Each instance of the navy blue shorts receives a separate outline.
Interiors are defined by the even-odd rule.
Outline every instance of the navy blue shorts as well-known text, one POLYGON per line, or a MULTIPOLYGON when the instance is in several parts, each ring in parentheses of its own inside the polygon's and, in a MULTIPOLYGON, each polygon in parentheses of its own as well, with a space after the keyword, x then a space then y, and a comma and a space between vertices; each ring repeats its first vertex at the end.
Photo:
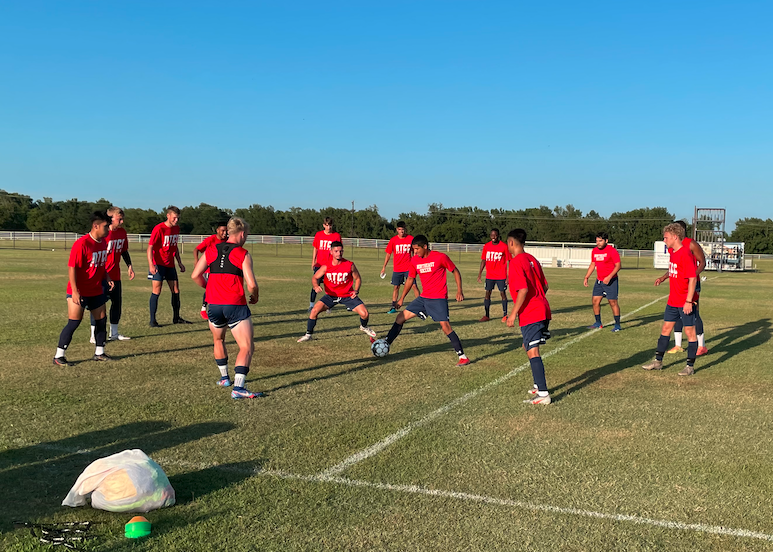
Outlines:
POLYGON ((685 314, 682 307, 674 307, 670 305, 667 305, 665 310, 664 317, 664 322, 676 322, 681 320, 684 327, 696 326, 697 304, 696 304, 690 314, 685 314))
POLYGON ((407 280, 409 276, 408 270, 403 272, 393 272, 391 278, 391 285, 395 286, 399 286, 404 284, 407 280))
POLYGON ((223 328, 227 326, 232 329, 242 321, 250 319, 252 315, 248 305, 216 305, 211 303, 207 305, 207 315, 210 323, 217 328, 223 328))
POLYGON ((319 300, 326 306, 331 309, 337 304, 341 304, 345 306, 348 311, 352 311, 359 306, 364 304, 362 300, 357 297, 353 298, 349 297, 333 297, 326 295, 319 300))
POLYGON ((530 324, 520 327, 523 339, 523 343, 524 347, 527 351, 545 344, 548 339, 550 339, 551 335, 548 328, 550 320, 543 321, 530 324))
MULTIPOLYGON (((108 299, 107 295, 103 293, 103 294, 96 296, 80 296, 80 306, 91 311, 93 311, 106 304, 108 299)), ((66 294, 66 299, 69 299, 73 296, 70 294, 66 294)))
POLYGON ((618 296, 618 278, 616 277, 611 280, 609 284, 605 285, 601 280, 597 280, 593 290, 593 297, 605 297, 609 300, 617 300, 618 296))
POLYGON ((496 285, 500 292, 505 292, 507 289, 507 279, 495 279, 497 280, 486 278, 485 281, 485 291, 492 291, 496 285))
POLYGON ((423 318, 430 316, 435 322, 449 321, 449 315, 448 300, 444 298, 439 298, 435 299, 425 298, 420 296, 413 301, 404 309, 418 315, 423 318))
POLYGON ((166 267, 157 265, 157 270, 156 274, 148 273, 148 279, 154 281, 178 281, 177 271, 175 267, 166 267))

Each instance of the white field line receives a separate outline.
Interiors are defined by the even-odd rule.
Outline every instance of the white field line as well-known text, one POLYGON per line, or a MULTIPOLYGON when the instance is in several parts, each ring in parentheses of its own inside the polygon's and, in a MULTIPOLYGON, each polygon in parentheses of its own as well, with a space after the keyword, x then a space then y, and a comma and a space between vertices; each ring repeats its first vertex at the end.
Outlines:
MULTIPOLYGON (((337 475, 358 463, 378 454, 416 429, 421 427, 487 391, 505 382, 526 369, 530 368, 530 363, 526 362, 500 377, 476 389, 465 394, 442 406, 423 417, 410 423, 378 442, 353 454, 339 463, 319 473, 318 476, 323 478, 337 475)), ((578 342, 587 338, 596 333, 599 329, 594 329, 577 336, 556 349, 551 350, 542 355, 543 359, 559 353, 578 342)), ((669 295, 664 295, 622 316, 621 320, 629 317, 636 313, 653 305, 669 295)))

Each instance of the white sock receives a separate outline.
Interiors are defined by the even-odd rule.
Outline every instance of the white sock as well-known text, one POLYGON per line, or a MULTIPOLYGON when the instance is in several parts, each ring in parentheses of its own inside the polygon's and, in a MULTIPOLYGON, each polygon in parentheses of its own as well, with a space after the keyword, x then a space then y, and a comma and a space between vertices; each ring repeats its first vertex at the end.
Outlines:
POLYGON ((95 339, 95 327, 93 324, 91 327, 91 338, 94 339, 95 339))
POLYGON ((113 323, 110 324, 111 336, 115 336, 119 335, 118 328, 118 324, 112 324, 113 323))
POLYGON ((699 334, 697 337, 699 347, 704 347, 705 345, 705 335, 703 334, 699 334))
POLYGON ((245 374, 235 374, 234 385, 236 387, 244 387, 245 381, 245 374))
POLYGON ((537 384, 534 384, 533 387, 534 389, 538 389, 538 388, 537 384))
POLYGON ((55 356, 55 358, 60 358, 65 356, 65 349, 59 348, 57 348, 55 356))
POLYGON ((220 366, 219 364, 218 368, 222 377, 227 377, 228 375, 228 365, 224 365, 220 366))
POLYGON ((549 396, 549 392, 545 391, 538 391, 538 396, 541 397, 545 397, 549 396))
POLYGON ((468 359, 467 355, 463 353, 462 355, 459 355, 459 359, 468 359))
POLYGON ((105 354, 104 347, 97 346, 95 349, 95 355, 101 355, 105 354))
POLYGON ((682 346, 682 339, 683 335, 682 332, 674 332, 675 346, 680 347, 682 346))

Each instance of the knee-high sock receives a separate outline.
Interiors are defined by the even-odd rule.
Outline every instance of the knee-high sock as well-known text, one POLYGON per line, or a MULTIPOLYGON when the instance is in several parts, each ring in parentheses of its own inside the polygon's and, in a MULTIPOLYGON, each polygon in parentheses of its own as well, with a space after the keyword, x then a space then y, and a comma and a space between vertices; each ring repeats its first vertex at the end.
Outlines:
POLYGON ((501 301, 503 312, 503 316, 507 316, 508 312, 508 299, 507 301, 506 299, 501 301))
POLYGON ((243 388, 245 383, 245 378, 249 371, 249 367, 245 366, 235 366, 235 372, 234 387, 243 388))
POLYGON ((156 322, 156 314, 158 306, 159 294, 151 293, 149 302, 150 318, 151 323, 156 322))
POLYGON ((117 325, 119 323, 122 313, 122 294, 121 281, 114 281, 114 288, 109 294, 111 301, 111 305, 109 314, 111 326, 113 324, 117 325))
POLYGON ((317 322, 317 321, 318 320, 309 318, 307 321, 307 334, 312 335, 317 322))
POLYGON ((546 380, 544 365, 541 357, 529 358, 534 383, 539 391, 546 392, 548 391, 546 380))
POLYGON ((687 349, 687 366, 694 366, 695 361, 697 354, 698 345, 697 341, 689 341, 687 349))
POLYGON ((103 317, 102 319, 95 321, 95 341, 97 347, 104 347, 106 340, 106 332, 107 318, 103 317))
POLYGON ((455 331, 453 331, 447 335, 454 349, 458 356, 464 355, 464 353, 461 342, 458 336, 455 331))
POLYGON ((484 303, 485 315, 487 318, 490 314, 491 299, 484 299, 484 303))
POLYGON ((81 322, 80 320, 69 319, 67 323, 60 334, 58 345, 58 348, 62 350, 66 350, 70 343, 74 332, 77 329, 81 322))
POLYGON ((180 308, 181 304, 180 299, 180 293, 172 293, 171 303, 173 310, 173 320, 180 318, 180 308))
POLYGON ((366 327, 368 326, 369 318, 369 316, 365 318, 360 317, 361 326, 366 327))
POLYGON ((386 338, 387 342, 391 345, 393 341, 397 338, 403 327, 403 325, 395 322, 389 332, 386 338))
POLYGON ((668 347, 670 340, 670 336, 665 336, 661 335, 658 340, 657 344, 656 355, 656 359, 662 361, 664 355, 668 347))

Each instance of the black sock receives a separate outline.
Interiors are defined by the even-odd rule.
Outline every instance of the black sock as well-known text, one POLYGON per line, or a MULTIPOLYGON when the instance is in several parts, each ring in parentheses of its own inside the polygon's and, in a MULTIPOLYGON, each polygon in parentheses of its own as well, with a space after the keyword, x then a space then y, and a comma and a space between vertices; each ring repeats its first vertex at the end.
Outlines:
POLYGON ((458 336, 455 331, 453 331, 447 335, 454 349, 458 356, 464 355, 464 353, 461 342, 458 336))
POLYGON ((545 371, 543 362, 540 356, 529 359, 530 364, 533 377, 533 380, 539 391, 547 392, 548 390, 546 383, 545 371))
POLYGON ((369 318, 369 316, 365 318, 360 318, 361 326, 366 327, 368 326, 369 318))
POLYGON ((317 293, 314 289, 312 289, 310 295, 310 302, 313 303, 316 301, 317 293))
POLYGON ((489 318, 491 301, 490 299, 484 299, 484 302, 485 316, 489 318))
POLYGON ((104 347, 106 340, 106 335, 107 317, 95 321, 95 341, 97 347, 104 347))
POLYGON ((61 332, 58 344, 58 348, 63 349, 67 349, 72 339, 73 333, 77 329, 81 322, 80 320, 68 319, 68 322, 61 332))
POLYGON ((620 315, 615 315, 617 316, 614 316, 615 325, 620 325, 620 315))
POLYGON ((392 303, 391 304, 393 309, 396 309, 397 305, 397 301, 392 301, 392 303))
POLYGON ((508 313, 508 301, 506 300, 502 300, 503 316, 505 316, 506 317, 508 313))
POLYGON ((597 324, 601 324, 601 316, 602 315, 598 314, 593 316, 595 316, 595 321, 597 324))
POLYGON ((400 333, 402 329, 403 325, 395 322, 389 332, 386 338, 387 342, 391 345, 393 341, 397 338, 400 333))
POLYGON ((315 326, 318 320, 309 318, 307 321, 307 334, 311 335, 314 331, 315 326))
POLYGON ((665 336, 661 335, 658 340, 657 344, 656 355, 656 360, 661 362, 667 349, 670 341, 670 335, 665 336))
POLYGON ((689 341, 687 349, 687 366, 694 366, 695 361, 697 354, 698 345, 697 341, 689 341))
POLYGON ((202 306, 206 306, 206 292, 204 292, 202 302, 202 306))
POLYGON ((180 308, 181 304, 180 299, 180 293, 176 293, 172 292, 171 302, 173 310, 173 320, 178 320, 180 317, 180 308))
POLYGON ((150 319, 151 323, 156 323, 156 314, 158 306, 159 294, 152 293, 150 297, 149 305, 150 315, 150 319))

